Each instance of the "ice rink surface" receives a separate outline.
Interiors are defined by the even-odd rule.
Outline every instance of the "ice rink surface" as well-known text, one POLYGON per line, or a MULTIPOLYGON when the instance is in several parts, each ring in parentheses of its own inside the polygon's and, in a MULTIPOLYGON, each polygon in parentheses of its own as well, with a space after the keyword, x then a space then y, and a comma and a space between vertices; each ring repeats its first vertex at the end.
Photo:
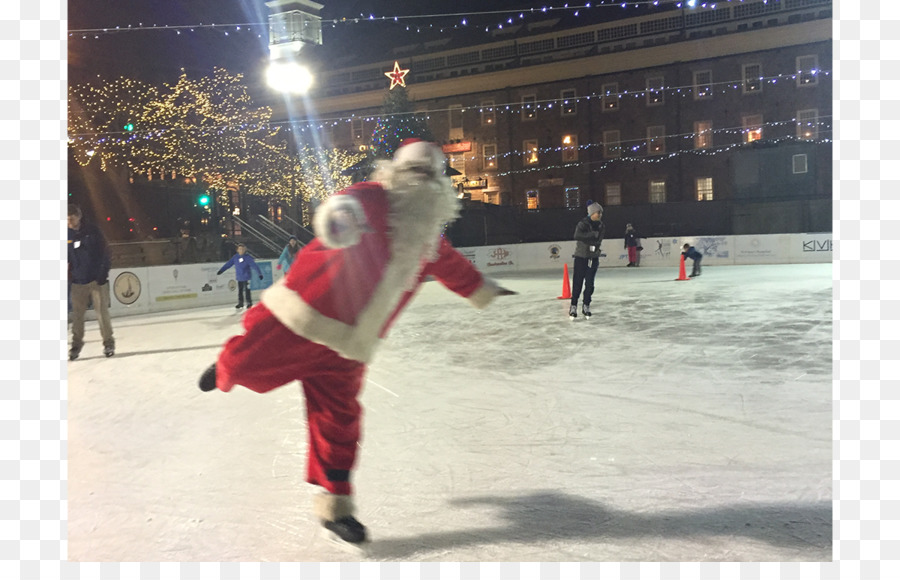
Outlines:
POLYGON ((435 282, 427 282, 393 329, 371 365, 362 397, 365 412, 361 448, 354 476, 359 517, 374 537, 366 555, 347 552, 324 540, 311 513, 313 487, 305 483, 306 430, 302 394, 297 382, 261 396, 239 386, 229 393, 198 391, 196 380, 228 337, 240 331, 240 317, 231 306, 113 319, 118 354, 104 359, 96 323, 88 323, 82 358, 68 365, 68 559, 76 561, 550 561, 830 561, 832 557, 832 264, 705 267, 701 278, 676 283, 677 268, 600 269, 590 319, 567 319, 568 300, 559 300, 563 271, 496 277, 520 295, 500 298, 481 312, 435 282))

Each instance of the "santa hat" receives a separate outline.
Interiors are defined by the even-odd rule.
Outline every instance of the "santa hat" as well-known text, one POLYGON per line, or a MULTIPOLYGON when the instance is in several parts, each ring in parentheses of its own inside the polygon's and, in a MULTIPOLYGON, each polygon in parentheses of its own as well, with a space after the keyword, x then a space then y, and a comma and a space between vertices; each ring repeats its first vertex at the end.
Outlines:
POLYGON ((402 170, 419 169, 436 177, 443 174, 446 162, 446 158, 440 147, 433 143, 427 142, 417 138, 410 138, 401 142, 400 146, 394 156, 393 161, 393 168, 402 170))

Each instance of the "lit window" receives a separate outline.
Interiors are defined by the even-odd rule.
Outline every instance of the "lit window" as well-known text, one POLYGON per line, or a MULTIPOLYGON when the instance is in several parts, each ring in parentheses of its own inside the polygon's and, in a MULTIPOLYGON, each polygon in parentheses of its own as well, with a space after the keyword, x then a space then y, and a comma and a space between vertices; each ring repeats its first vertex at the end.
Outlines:
POLYGON ((803 110, 797 112, 797 138, 805 140, 814 140, 818 138, 818 109, 809 109, 803 110))
POLYGON ((603 131, 603 149, 605 158, 616 158, 621 156, 621 151, 620 132, 617 130, 603 131))
POLYGON ((483 162, 482 164, 483 170, 497 170, 497 148, 496 144, 485 144, 482 149, 483 153, 483 162))
POLYGON ((749 143, 762 139, 762 115, 750 115, 743 117, 744 142, 749 143))
POLYGON ((796 82, 798 87, 805 86, 813 86, 817 85, 818 79, 818 59, 816 55, 806 55, 797 57, 796 61, 797 73, 797 77, 796 82))
POLYGON ((712 147, 712 121, 699 121, 694 123, 694 149, 704 149, 712 147))
POLYGON ((527 165, 537 165, 539 160, 538 154, 539 152, 537 140, 526 140, 523 145, 524 157, 524 163, 527 165))
POLYGON ((572 116, 577 114, 577 108, 576 93, 575 89, 568 89, 561 92, 561 116, 572 116))
POLYGON ((743 94, 759 93, 762 92, 762 70, 760 64, 748 64, 743 66, 743 94))
POLYGON ((605 185, 605 199, 606 205, 621 205, 621 183, 611 183, 605 185))
POLYGON ((664 180, 650 180, 649 185, 649 203, 666 203, 666 184, 664 180))
POLYGON ((712 81, 712 72, 708 70, 694 72, 694 98, 695 100, 712 98, 713 94, 712 81))
POLYGON ((494 107, 495 103, 492 99, 491 101, 485 101, 481 103, 481 123, 486 126, 495 125, 496 121, 494 107))
POLYGON ((522 98, 522 120, 531 120, 535 119, 536 115, 536 95, 529 95, 522 98))
POLYGON ((696 193, 698 201, 709 201, 713 200, 713 179, 710 177, 696 178, 696 193))
POLYGON ((651 126, 647 128, 647 155, 653 155, 662 154, 666 152, 665 145, 665 126, 651 126))
POLYGON ((603 84, 601 89, 602 95, 602 109, 604 112, 609 111, 614 111, 619 109, 619 96, 618 83, 603 84))
POLYGON ((567 208, 573 209, 581 207, 580 192, 579 187, 565 187, 565 199, 567 208))
POLYGON ((538 190, 526 190, 527 209, 538 209, 538 190))
POLYGON ((578 159, 578 136, 573 134, 563 135, 562 142, 562 162, 567 163, 576 162, 578 159))
POLYGON ((646 102, 647 106, 664 105, 664 77, 652 77, 647 79, 646 84, 646 102))

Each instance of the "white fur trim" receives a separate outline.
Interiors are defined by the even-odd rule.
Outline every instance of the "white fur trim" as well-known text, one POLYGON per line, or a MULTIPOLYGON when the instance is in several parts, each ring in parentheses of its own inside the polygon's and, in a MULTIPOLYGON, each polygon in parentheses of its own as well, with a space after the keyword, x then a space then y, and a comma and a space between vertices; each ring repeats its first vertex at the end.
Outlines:
POLYGON ((370 324, 361 328, 352 326, 323 315, 303 300, 301 296, 286 286, 284 277, 270 287, 262 292, 260 300, 272 313, 275 318, 294 333, 313 342, 327 346, 345 358, 365 363, 369 362, 379 339, 380 326, 373 331, 370 324))
POLYGON ((352 246, 358 243, 362 234, 368 231, 367 222, 363 208, 360 202, 352 196, 346 195, 336 195, 327 199, 317 210, 313 218, 313 227, 316 234, 326 247, 338 249, 352 246))
POLYGON ((314 515, 323 521, 335 521, 344 517, 351 516, 355 514, 355 508, 352 496, 331 494, 326 492, 314 494, 313 507, 314 515))
POLYGON ((494 281, 487 278, 483 278, 483 284, 466 298, 475 308, 482 309, 492 302, 497 295, 499 287, 494 281))

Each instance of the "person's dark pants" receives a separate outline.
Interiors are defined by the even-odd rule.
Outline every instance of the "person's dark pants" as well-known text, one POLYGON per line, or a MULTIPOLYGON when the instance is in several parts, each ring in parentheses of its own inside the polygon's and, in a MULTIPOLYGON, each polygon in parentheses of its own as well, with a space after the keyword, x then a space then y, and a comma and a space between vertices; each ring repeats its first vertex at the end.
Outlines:
POLYGON ((693 260, 693 264, 691 276, 697 276, 701 274, 701 265, 702 257, 698 257, 693 260))
POLYGON ((248 307, 252 306, 252 302, 250 286, 250 281, 238 281, 238 306, 243 306, 246 298, 246 303, 248 307))
POLYGON ((592 296, 594 289, 594 282, 595 276, 599 263, 597 258, 585 258, 575 257, 574 261, 571 305, 576 305, 584 287, 583 304, 588 305, 591 303, 592 296))

